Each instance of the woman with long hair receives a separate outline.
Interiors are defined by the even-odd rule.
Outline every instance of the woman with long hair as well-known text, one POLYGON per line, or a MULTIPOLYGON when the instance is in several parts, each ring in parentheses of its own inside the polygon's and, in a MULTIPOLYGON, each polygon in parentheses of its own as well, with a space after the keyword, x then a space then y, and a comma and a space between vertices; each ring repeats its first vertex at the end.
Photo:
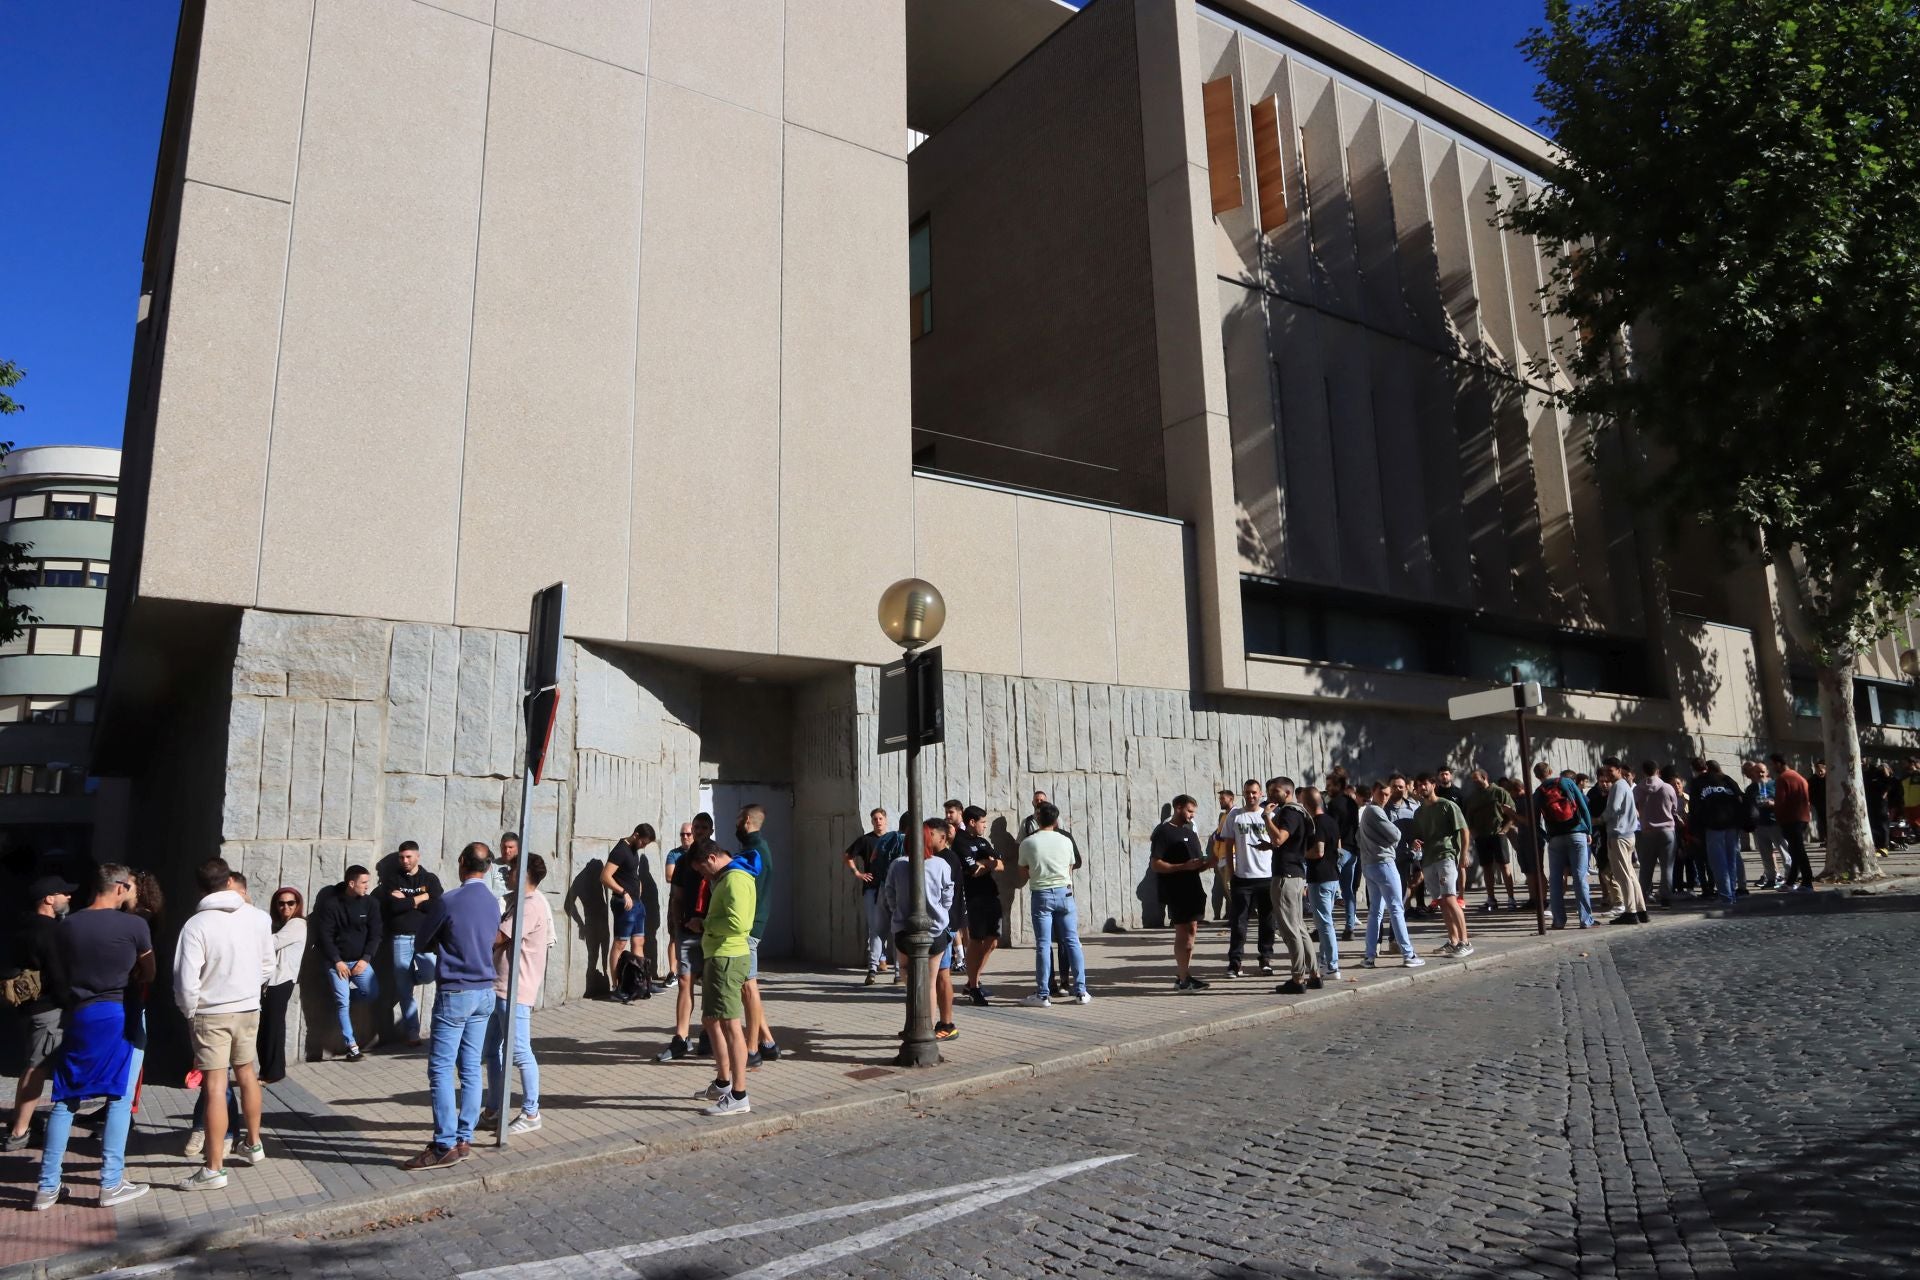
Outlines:
POLYGON ((271 897, 269 913, 272 922, 275 965, 274 972, 264 991, 257 1043, 262 1084, 271 1084, 283 1080, 285 1073, 288 1007, 296 985, 307 942, 307 923, 304 917, 304 898, 297 888, 282 885, 271 897))

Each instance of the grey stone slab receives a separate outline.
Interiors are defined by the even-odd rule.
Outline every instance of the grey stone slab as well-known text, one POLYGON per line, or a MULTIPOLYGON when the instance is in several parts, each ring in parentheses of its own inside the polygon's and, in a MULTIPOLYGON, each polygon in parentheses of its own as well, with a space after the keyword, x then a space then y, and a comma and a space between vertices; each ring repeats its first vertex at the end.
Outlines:
POLYGON ((243 614, 235 665, 237 679, 264 676, 269 684, 275 674, 284 674, 288 696, 357 699, 378 698, 385 690, 392 624, 377 619, 281 613, 250 609, 243 614))
POLYGON ((287 835, 294 839, 313 839, 319 836, 326 749, 328 704, 320 701, 294 701, 294 730, 290 772, 287 835))
POLYGON ((388 723, 383 767, 392 772, 415 773, 426 772, 426 749, 435 628, 423 624, 401 623, 394 628, 387 688, 388 723))
POLYGON ((493 670, 496 633, 487 630, 468 628, 459 632, 460 656, 454 715, 454 772, 471 776, 485 775, 491 772, 493 670))
POLYGON ((382 777, 383 737, 388 721, 388 705, 377 701, 354 705, 351 777, 351 794, 348 835, 351 839, 379 841, 381 837, 379 826, 382 777))
POLYGON ((319 811, 319 837, 331 839, 350 838, 353 792, 355 713, 357 704, 352 702, 335 702, 326 705, 324 750, 319 811))
POLYGON ((432 669, 430 684, 425 753, 425 772, 443 775, 453 772, 454 765, 459 666, 461 653, 459 629, 450 627, 436 627, 433 632, 432 669))
POLYGON ((384 776, 381 809, 381 843, 393 846, 404 840, 412 839, 420 845, 423 864, 444 877, 452 863, 446 851, 443 836, 445 812, 446 778, 435 775, 389 773, 384 776))
POLYGON ((478 840, 494 846, 500 834, 504 787, 502 779, 486 777, 476 778, 454 775, 445 780, 442 837, 450 860, 465 843, 478 840))
POLYGON ((288 830, 289 790, 293 765, 295 703, 285 699, 270 699, 264 703, 261 736, 261 760, 258 805, 255 836, 262 839, 285 839, 288 830))
POLYGON ((249 840, 256 835, 259 805, 262 743, 264 731, 264 705, 260 698, 235 696, 230 703, 221 832, 226 840, 249 840))
POLYGON ((512 776, 517 772, 520 758, 516 751, 517 724, 522 714, 522 689, 526 639, 518 633, 499 633, 496 637, 492 679, 489 766, 487 772, 504 777, 512 776))

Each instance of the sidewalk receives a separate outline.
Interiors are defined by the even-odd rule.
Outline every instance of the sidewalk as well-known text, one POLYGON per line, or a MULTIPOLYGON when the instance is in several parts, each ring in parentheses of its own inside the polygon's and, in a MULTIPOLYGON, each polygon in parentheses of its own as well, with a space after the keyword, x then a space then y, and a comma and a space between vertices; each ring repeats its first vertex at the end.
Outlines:
MULTIPOLYGON (((753 1115, 729 1121, 703 1118, 692 1096, 711 1079, 708 1060, 650 1061, 671 1033, 671 996, 625 1006, 587 1000, 536 1013, 533 1030, 541 1068, 543 1129, 496 1151, 490 1134, 476 1136, 476 1158, 445 1173, 407 1174, 397 1165, 428 1140, 430 1129, 424 1050, 374 1053, 361 1063, 301 1063, 267 1093, 267 1164, 233 1170, 226 1190, 195 1193, 177 1189, 194 1165, 180 1156, 194 1097, 184 1090, 148 1085, 129 1145, 128 1178, 154 1184, 152 1194, 110 1213, 96 1209, 97 1147, 84 1128, 68 1158, 67 1181, 79 1203, 28 1215, 37 1150, 0 1157, 0 1277, 67 1275, 178 1252, 189 1238, 199 1250, 260 1233, 322 1232, 423 1209, 479 1189, 496 1191, 525 1177, 761 1135, 866 1108, 899 1107, 1140 1053, 1462 971, 1541 955, 1548 947, 1586 947, 1633 929, 1571 930, 1536 938, 1530 910, 1469 916, 1477 954, 1463 963, 1438 957, 1444 934, 1436 918, 1415 923, 1415 944, 1430 964, 1411 973, 1383 953, 1381 969, 1363 970, 1360 942, 1342 944, 1343 980, 1305 998, 1273 995, 1276 978, 1224 979, 1225 926, 1209 923, 1202 932, 1194 971, 1214 984, 1204 993, 1172 990, 1170 933, 1154 929, 1088 939, 1091 1005, 1028 1009, 1013 1002, 1032 988, 1032 952, 1024 949, 996 955, 986 981, 999 998, 991 1008, 959 1008, 960 1039, 942 1045, 943 1065, 913 1074, 888 1066, 904 1016, 900 988, 864 986, 859 970, 787 970, 770 973, 764 986, 783 1056, 752 1076, 753 1115)), ((1880 860, 1887 878, 1864 887, 1875 893, 1920 887, 1920 852, 1880 860)), ((1709 913, 1692 903, 1654 916, 1656 926, 1670 927, 1709 913)), ((1784 895, 1755 893, 1741 909, 1790 900, 1784 895)))

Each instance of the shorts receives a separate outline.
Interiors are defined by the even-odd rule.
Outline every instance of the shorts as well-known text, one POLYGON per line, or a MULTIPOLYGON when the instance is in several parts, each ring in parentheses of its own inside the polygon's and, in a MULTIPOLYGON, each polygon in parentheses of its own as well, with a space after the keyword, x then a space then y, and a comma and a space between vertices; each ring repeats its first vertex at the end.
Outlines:
POLYGON ((990 897, 985 895, 970 897, 967 901, 966 915, 970 937, 975 940, 1000 939, 1003 922, 1003 906, 997 893, 990 897))
POLYGON ((1458 884, 1459 863, 1455 857, 1444 857, 1424 862, 1422 869, 1426 892, 1429 897, 1436 899, 1461 896, 1458 884))
POLYGON ((257 1043, 260 1014, 257 1010, 219 1014, 195 1014, 191 1020, 191 1038, 195 1068, 204 1072, 251 1065, 257 1060, 257 1043))
POLYGON ((743 1017, 742 991, 752 956, 705 956, 702 978, 701 1019, 736 1020, 743 1017))
POLYGON ((758 979, 759 967, 758 961, 761 938, 749 936, 747 940, 748 950, 748 966, 745 981, 753 981, 758 979))
POLYGON ((1509 861, 1507 841, 1501 834, 1475 836, 1473 849, 1475 859, 1480 865, 1505 864, 1509 861))
POLYGON ((675 971, 676 975, 695 975, 699 970, 699 950, 701 934, 683 931, 675 933, 673 940, 675 971))
POLYGON ((64 1037, 63 1014, 59 1008, 31 1013, 26 1070, 32 1070, 48 1063, 57 1053, 64 1037))
POLYGON ((611 898, 612 935, 615 940, 628 941, 637 937, 644 937, 646 932, 646 907, 640 896, 635 893, 631 910, 624 908, 619 897, 611 898))
POLYGON ((1207 894, 1198 873, 1161 876, 1159 884, 1160 897, 1170 923, 1178 925, 1196 922, 1205 917, 1207 908, 1207 894))
POLYGON ((938 971, 951 971, 953 958, 954 944, 950 942, 941 952, 938 958, 938 963, 936 967, 938 971))

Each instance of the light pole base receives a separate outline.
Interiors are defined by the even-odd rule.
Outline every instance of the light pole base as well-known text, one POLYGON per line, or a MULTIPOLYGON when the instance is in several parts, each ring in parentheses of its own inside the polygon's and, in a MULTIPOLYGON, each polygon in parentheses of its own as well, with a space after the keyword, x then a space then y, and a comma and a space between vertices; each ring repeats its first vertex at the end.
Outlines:
POLYGON ((919 1043, 904 1039, 901 1048, 893 1062, 894 1066, 910 1068, 923 1068, 941 1065, 943 1060, 936 1042, 919 1043))

